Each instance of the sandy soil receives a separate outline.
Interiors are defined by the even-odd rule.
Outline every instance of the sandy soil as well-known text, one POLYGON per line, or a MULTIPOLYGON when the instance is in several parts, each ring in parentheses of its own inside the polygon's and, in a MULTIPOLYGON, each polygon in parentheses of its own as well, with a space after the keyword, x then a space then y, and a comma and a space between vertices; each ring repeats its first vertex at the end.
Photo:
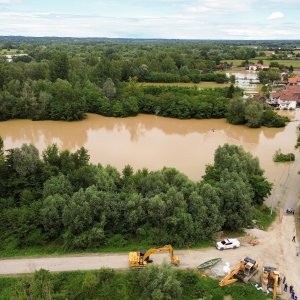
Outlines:
MULTIPOLYGON (((278 267, 281 273, 286 276, 288 285, 293 284, 296 290, 298 295, 300 295, 300 256, 296 256, 298 241, 292 243, 292 237, 295 232, 295 220, 293 216, 285 215, 281 215, 274 223, 268 232, 263 231, 256 229, 250 229, 246 237, 241 238, 241 247, 235 250, 219 251, 213 248, 197 250, 185 250, 175 251, 175 254, 180 256, 181 262, 180 268, 188 269, 192 269, 196 267, 201 263, 213 258, 218 257, 222 257, 222 262, 211 270, 210 275, 217 276, 223 276, 224 272, 223 268, 227 262, 232 267, 245 257, 250 257, 258 261, 260 268, 264 265, 268 265, 278 267), (256 246, 252 246, 247 243, 251 237, 259 238, 260 243, 256 246)), ((105 267, 116 269, 128 269, 128 253, 122 254, 112 254, 67 256, 42 258, 6 259, 0 261, 0 274, 4 275, 30 273, 41 268, 56 272, 60 271, 83 270, 99 269, 105 267)), ((159 254, 152 257, 157 265, 165 261, 169 261, 168 254, 159 254)))

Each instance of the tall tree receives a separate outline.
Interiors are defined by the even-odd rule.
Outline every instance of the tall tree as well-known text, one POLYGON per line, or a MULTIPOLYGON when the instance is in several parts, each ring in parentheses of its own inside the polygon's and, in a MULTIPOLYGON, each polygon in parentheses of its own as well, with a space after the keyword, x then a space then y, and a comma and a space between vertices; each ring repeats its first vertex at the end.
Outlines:
POLYGON ((115 98, 116 94, 116 88, 114 83, 111 78, 107 78, 107 79, 103 85, 103 87, 102 91, 103 95, 107 97, 107 98, 111 100, 115 98))
POLYGON ((52 81, 56 81, 57 79, 61 79, 63 80, 68 79, 69 68, 69 64, 68 55, 64 52, 55 52, 51 61, 50 68, 50 77, 52 81))
POLYGON ((246 105, 245 110, 245 119, 247 123, 247 127, 248 126, 252 128, 257 128, 261 126, 262 124, 263 111, 263 107, 262 104, 256 101, 251 101, 250 103, 246 105))

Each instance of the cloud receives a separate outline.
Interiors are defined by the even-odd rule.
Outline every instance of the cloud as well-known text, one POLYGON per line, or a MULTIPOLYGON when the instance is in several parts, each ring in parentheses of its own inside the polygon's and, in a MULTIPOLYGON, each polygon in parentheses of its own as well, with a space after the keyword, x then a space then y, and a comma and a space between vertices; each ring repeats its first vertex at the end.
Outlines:
POLYGON ((193 1, 193 3, 189 5, 186 6, 186 11, 190 12, 199 13, 206 13, 204 12, 215 13, 220 14, 225 13, 241 11, 245 11, 251 8, 253 3, 254 3, 254 0, 243 1, 221 0, 196 0, 198 1, 193 1))
POLYGON ((0 0, 0 4, 12 4, 19 3, 22 1, 20 0, 0 0))
POLYGON ((191 39, 296 39, 300 38, 300 32, 294 24, 282 26, 282 24, 272 23, 265 24, 262 22, 249 23, 243 24, 229 21, 225 23, 207 22, 193 15, 192 16, 182 15, 143 17, 110 17, 93 14, 70 14, 48 13, 24 13, 0 12, 0 35, 52 36, 95 37, 99 37, 166 38, 191 39))
POLYGON ((272 14, 267 17, 267 19, 271 20, 283 18, 284 16, 285 15, 281 12, 273 12, 272 14))

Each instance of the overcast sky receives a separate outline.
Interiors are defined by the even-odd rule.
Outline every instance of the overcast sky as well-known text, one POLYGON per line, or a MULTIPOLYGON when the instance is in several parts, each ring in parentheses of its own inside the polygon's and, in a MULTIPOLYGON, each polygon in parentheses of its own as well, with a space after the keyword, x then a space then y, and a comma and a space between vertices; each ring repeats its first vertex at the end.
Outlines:
POLYGON ((150 38, 214 39, 300 39, 300 0, 44 0, 0 0, 0 35, 53 36, 92 37, 150 38))

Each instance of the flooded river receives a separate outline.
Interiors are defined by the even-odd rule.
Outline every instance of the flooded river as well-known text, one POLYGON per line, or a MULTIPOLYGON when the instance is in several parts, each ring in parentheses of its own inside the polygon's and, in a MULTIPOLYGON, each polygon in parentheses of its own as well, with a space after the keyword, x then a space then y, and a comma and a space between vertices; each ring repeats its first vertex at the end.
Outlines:
MULTIPOLYGON (((121 170, 126 164, 130 164, 136 169, 146 167, 151 170, 157 170, 165 166, 174 167, 181 171, 194 180, 199 180, 204 173, 206 165, 213 162, 214 151, 220 145, 227 143, 240 145, 259 158, 262 166, 266 171, 267 177, 274 182, 279 180, 288 169, 287 164, 275 164, 272 160, 273 153, 280 148, 284 152, 294 151, 294 147, 296 140, 296 128, 299 122, 291 122, 285 128, 273 129, 268 128, 250 129, 244 126, 234 126, 227 123, 225 119, 211 120, 180 120, 147 115, 142 115, 125 119, 104 117, 88 113, 87 119, 77 122, 43 121, 15 120, 0 122, 0 134, 4 141, 5 149, 19 147, 24 143, 32 143, 42 152, 49 144, 56 143, 60 149, 68 149, 73 151, 83 146, 88 149, 92 163, 110 164, 121 170)), ((300 119, 300 111, 289 113, 292 118, 300 119)))

